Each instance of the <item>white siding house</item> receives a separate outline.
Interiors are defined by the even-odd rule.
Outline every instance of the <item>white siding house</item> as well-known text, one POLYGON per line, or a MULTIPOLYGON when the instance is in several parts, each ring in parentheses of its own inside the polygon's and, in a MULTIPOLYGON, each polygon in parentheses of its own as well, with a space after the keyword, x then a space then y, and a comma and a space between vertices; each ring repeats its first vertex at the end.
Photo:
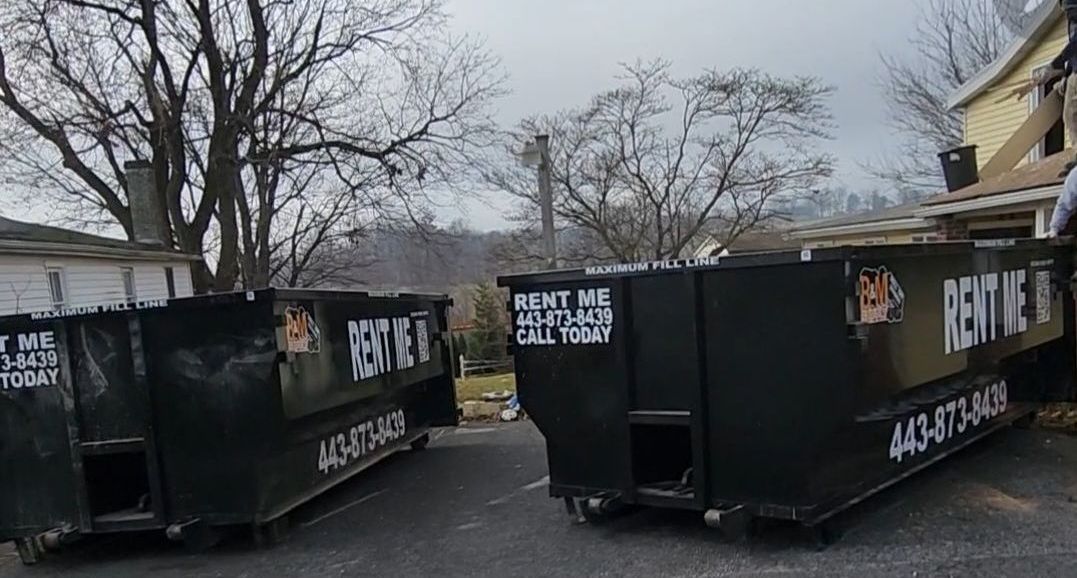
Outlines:
POLYGON ((57 228, 18 222, 0 217, 0 315, 5 315, 115 303, 155 300, 193 295, 191 265, 198 257, 124 241, 95 236, 57 228))

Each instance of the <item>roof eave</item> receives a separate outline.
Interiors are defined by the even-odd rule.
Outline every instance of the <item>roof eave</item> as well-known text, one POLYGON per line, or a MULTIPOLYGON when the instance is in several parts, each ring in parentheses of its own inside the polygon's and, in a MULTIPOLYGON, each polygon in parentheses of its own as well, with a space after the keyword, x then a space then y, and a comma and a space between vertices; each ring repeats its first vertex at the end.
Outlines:
POLYGON ((0 250, 8 254, 31 255, 50 255, 72 257, 103 258, 110 258, 128 260, 170 261, 196 262, 202 260, 201 256, 168 251, 148 249, 126 248, 22 240, 0 239, 0 250))
POLYGON ((875 233, 891 231, 903 231, 927 228, 931 225, 927 220, 917 217, 903 217, 903 218, 875 221, 864 223, 856 223, 815 228, 806 228, 792 231, 791 236, 798 239, 805 239, 843 235, 852 235, 866 233, 875 233))
POLYGON ((917 217, 926 218, 950 215, 986 209, 990 209, 1038 201, 1053 200, 1062 192, 1063 184, 1056 184, 1047 186, 977 197, 969 199, 923 206, 914 212, 917 217))
POLYGON ((1011 70, 1013 64, 1033 51, 1039 39, 1061 13, 1057 10, 1055 2, 1044 2, 1034 13, 1027 27, 1009 47, 993 62, 955 90, 946 103, 947 109, 952 110, 964 107, 973 99, 987 89, 1011 70))

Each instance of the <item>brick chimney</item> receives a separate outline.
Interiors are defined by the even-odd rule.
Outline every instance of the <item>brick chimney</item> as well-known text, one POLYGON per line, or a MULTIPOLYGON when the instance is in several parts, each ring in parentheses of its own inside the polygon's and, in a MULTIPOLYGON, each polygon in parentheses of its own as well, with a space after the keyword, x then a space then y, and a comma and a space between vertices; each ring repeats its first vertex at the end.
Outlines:
POLYGON ((165 222, 163 210, 155 191, 155 181, 151 163, 143 160, 125 162, 124 167, 127 179, 127 194, 131 216, 134 241, 147 247, 164 248, 171 248, 170 235, 165 222))

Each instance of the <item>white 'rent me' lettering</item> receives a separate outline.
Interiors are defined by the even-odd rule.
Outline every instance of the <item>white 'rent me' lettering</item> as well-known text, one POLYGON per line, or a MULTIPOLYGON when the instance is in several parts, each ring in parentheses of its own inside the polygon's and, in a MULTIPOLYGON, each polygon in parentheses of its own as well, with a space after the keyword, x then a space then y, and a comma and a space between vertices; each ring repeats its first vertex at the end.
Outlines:
POLYGON ((1010 337, 1027 331, 1028 325, 1025 309, 1026 304, 1027 274, 1025 268, 1001 273, 1001 283, 999 273, 990 273, 945 280, 943 285, 944 309, 945 354, 949 354, 970 349, 994 341, 1000 337, 998 318, 1001 309, 1001 337, 1010 337))
POLYGON ((37 332, 0 335, 0 390, 15 390, 57 386, 60 375, 60 365, 54 331, 41 331, 37 332))
POLYGON ((588 345, 605 345, 611 342, 614 320, 612 292, 609 286, 571 290, 555 290, 514 294, 513 302, 515 334, 514 343, 521 346, 588 345))
POLYGON ((356 382, 399 370, 407 369, 416 366, 413 320, 410 316, 409 317, 380 318, 353 320, 347 322, 349 346, 353 378, 356 382))

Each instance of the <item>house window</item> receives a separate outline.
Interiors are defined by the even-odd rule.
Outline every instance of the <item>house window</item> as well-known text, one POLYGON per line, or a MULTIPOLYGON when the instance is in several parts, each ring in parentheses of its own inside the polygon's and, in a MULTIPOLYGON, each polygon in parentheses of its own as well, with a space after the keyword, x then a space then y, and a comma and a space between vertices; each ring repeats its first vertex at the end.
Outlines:
POLYGON ((165 267, 165 276, 167 288, 167 292, 168 298, 176 298, 175 280, 174 267, 165 267))
POLYGON ((939 236, 936 234, 928 234, 924 235, 914 235, 911 239, 913 243, 931 243, 939 241, 939 236))
MULTIPOLYGON (((1051 128, 1044 137, 1030 152, 1029 161, 1034 162, 1064 150, 1065 146, 1065 134, 1063 121, 1061 117, 1051 128)), ((1029 96, 1030 115, 1035 111, 1050 91, 1054 89, 1063 78, 1059 77, 1032 91, 1029 96)), ((1033 76, 1042 71, 1049 67, 1045 65, 1033 70, 1033 76)))
POLYGON ((1053 216, 1053 205, 1047 205, 1039 208, 1036 212, 1034 226, 1036 238, 1041 238, 1045 236, 1049 230, 1050 226, 1050 222, 1053 216))
POLYGON ((66 293, 65 278, 63 268, 59 267, 46 267, 46 273, 51 303, 54 309, 62 309, 66 303, 66 293))
POLYGON ((125 301, 128 303, 132 303, 136 302, 137 298, 134 272, 133 268, 127 267, 121 267, 121 276, 123 285, 125 301))

